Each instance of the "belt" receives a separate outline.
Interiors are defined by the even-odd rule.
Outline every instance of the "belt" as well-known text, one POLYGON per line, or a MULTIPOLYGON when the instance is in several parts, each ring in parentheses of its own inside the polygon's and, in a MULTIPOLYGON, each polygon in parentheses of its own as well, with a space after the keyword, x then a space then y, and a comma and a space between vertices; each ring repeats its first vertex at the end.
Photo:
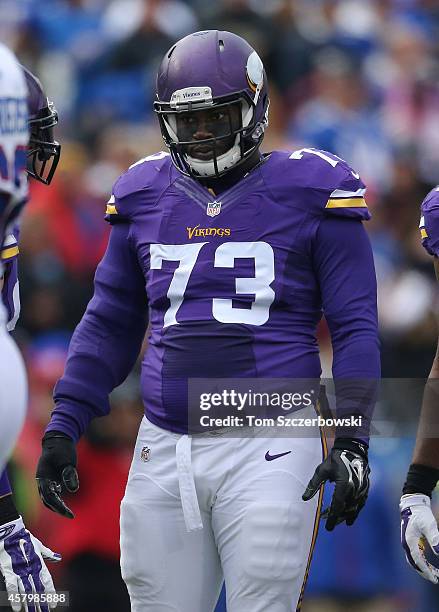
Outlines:
POLYGON ((188 435, 182 435, 176 445, 176 458, 180 495, 187 532, 195 531, 203 528, 202 520, 195 485, 191 459, 191 446, 192 438, 188 435))

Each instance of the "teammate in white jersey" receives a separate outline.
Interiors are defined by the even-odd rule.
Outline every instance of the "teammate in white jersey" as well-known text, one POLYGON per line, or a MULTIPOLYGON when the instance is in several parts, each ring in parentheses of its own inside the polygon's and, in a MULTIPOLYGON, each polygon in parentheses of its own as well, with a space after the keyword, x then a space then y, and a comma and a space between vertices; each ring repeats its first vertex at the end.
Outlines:
MULTIPOLYGON (((0 241, 3 246, 6 236, 11 233, 13 224, 26 200, 28 191, 26 169, 26 155, 29 137, 27 96, 28 92, 23 72, 13 54, 4 46, 0 46, 0 241)), ((2 469, 13 447, 24 420, 26 409, 26 378, 23 362, 16 346, 7 332, 5 325, 6 313, 2 304, 0 310, 0 467, 2 469)))
MULTIPOLYGON (((54 585, 43 559, 59 560, 60 556, 46 548, 26 530, 22 519, 18 514, 13 503, 10 488, 4 467, 17 439, 25 418, 27 402, 27 383, 25 369, 19 350, 7 331, 7 313, 4 305, 0 302, 0 570, 5 580, 9 603, 14 611, 46 612, 55 606, 45 603, 34 605, 34 601, 42 594, 54 593, 54 585)), ((0 44, 0 245, 3 254, 9 247, 9 238, 28 196, 28 182, 26 169, 29 139, 28 88, 23 70, 10 50, 0 44)), ((3 276, 3 262, 0 262, 0 276, 3 276)))

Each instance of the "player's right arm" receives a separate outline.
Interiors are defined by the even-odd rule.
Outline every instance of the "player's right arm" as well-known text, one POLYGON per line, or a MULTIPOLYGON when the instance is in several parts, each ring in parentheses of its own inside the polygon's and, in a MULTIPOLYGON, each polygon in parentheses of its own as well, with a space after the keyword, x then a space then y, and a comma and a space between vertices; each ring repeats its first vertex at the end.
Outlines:
MULTIPOLYGON (((412 463, 409 468, 400 501, 401 523, 401 542, 408 561, 420 575, 434 583, 438 583, 439 571, 428 562, 420 547, 420 539, 424 537, 435 554, 439 555, 439 532, 436 519, 432 512, 430 504, 433 491, 439 479, 439 418, 438 414, 439 398, 439 341, 438 347, 424 392, 423 401, 412 463)), ((439 188, 435 188, 426 198, 421 207, 422 212, 420 228, 423 245, 430 254, 434 256, 434 263, 438 280, 439 274, 439 188)))
POLYGON ((72 337, 65 373, 56 385, 54 394, 55 408, 43 439, 43 449, 37 471, 38 487, 43 503, 52 510, 64 516, 73 518, 73 514, 63 502, 61 495, 64 491, 76 492, 79 484, 76 468, 76 443, 87 427, 91 419, 107 414, 110 410, 108 396, 113 389, 122 383, 134 365, 140 350, 148 322, 148 305, 145 290, 145 280, 131 239, 129 223, 119 223, 112 227, 107 250, 97 269, 94 284, 94 295, 72 337))

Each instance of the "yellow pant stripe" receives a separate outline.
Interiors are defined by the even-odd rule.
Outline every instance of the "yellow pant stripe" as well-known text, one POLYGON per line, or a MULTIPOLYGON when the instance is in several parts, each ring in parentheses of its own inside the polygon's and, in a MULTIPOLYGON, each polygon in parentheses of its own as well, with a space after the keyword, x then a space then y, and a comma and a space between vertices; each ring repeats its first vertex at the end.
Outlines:
MULTIPOLYGON (((319 528, 323 499, 324 487, 320 488, 319 496, 312 537, 310 549, 307 562, 307 565, 298 601, 296 609, 296 612, 300 612, 304 594, 310 570, 311 563, 319 528)), ((326 459, 328 453, 327 448, 327 444, 325 435, 322 429, 320 429, 321 440, 322 444, 323 459, 326 459)))

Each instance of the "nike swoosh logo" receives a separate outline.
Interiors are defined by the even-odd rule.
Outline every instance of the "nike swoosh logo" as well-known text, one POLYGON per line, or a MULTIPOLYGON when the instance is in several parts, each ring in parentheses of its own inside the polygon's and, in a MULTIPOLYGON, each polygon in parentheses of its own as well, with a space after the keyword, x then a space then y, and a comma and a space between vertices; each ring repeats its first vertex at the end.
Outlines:
POLYGON ((272 454, 271 456, 269 451, 266 452, 265 457, 266 461, 271 461, 277 459, 286 455, 290 454, 292 452, 291 450, 289 451, 273 455, 272 454))

